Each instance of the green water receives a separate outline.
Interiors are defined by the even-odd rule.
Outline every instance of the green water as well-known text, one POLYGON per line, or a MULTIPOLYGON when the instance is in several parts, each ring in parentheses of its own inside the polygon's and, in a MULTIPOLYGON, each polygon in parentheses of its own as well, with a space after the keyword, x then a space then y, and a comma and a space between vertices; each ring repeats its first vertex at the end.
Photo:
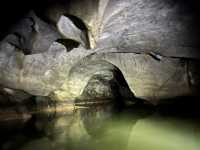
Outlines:
POLYGON ((29 119, 15 119, 0 121, 0 130, 1 136, 0 149, 3 150, 200 150, 200 127, 198 107, 196 107, 186 110, 188 106, 171 106, 157 107, 141 105, 135 105, 127 107, 119 111, 114 110, 113 105, 106 104, 108 105, 95 106, 77 109, 70 113, 41 113, 32 115, 29 119))

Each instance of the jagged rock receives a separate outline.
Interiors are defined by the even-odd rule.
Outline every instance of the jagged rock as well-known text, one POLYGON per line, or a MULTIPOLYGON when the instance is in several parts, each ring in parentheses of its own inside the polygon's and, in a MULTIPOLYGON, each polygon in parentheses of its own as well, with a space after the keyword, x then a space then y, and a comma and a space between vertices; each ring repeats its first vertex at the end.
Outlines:
MULTIPOLYGON (((25 55, 21 52, 21 48, 10 42, 6 39, 1 42, 0 53, 0 67, 2 71, 0 74, 1 79, 0 84, 6 87, 25 91, 31 95, 47 96, 57 100, 64 100, 68 99, 73 100, 80 97, 85 88, 93 87, 93 83, 90 79, 95 78, 96 72, 101 72, 102 78, 105 72, 115 73, 113 68, 118 68, 123 75, 131 91, 137 97, 152 101, 180 96, 191 95, 199 95, 197 91, 199 82, 199 72, 196 68, 199 57, 198 46, 198 32, 196 18, 189 9, 183 12, 179 11, 184 7, 179 1, 169 2, 171 1, 147 0, 133 0, 118 1, 112 0, 98 1, 82 1, 76 0, 69 3, 69 9, 64 5, 55 5, 55 13, 53 17, 49 13, 49 19, 53 20, 57 23, 58 19, 63 15, 76 17, 83 21, 88 30, 89 43, 92 48, 97 44, 94 49, 88 50, 82 47, 73 48, 68 52, 66 47, 62 44, 55 42, 43 53, 31 55, 25 55), (87 4, 87 9, 78 9, 87 4)), ((111 90, 106 80, 105 84, 100 83, 99 88, 111 90)), ((9 35, 12 42, 17 41, 16 35, 9 35)), ((72 37, 75 33, 66 32, 72 37)), ((24 34, 24 29, 20 33, 24 34)), ((75 36, 80 37, 80 33, 75 36)), ((30 26, 30 22, 29 24, 24 26, 30 26)), ((43 43, 44 41, 38 41, 43 43)))
POLYGON ((15 89, 23 90, 26 91, 31 94, 36 95, 40 95, 44 96, 48 95, 49 91, 51 91, 55 90, 60 87, 65 79, 65 75, 63 74, 58 73, 62 66, 63 65, 59 63, 60 59, 62 63, 63 59, 61 59, 65 53, 66 50, 64 46, 60 46, 62 44, 58 44, 60 47, 58 50, 54 44, 51 46, 55 47, 53 52, 50 46, 49 52, 48 52, 41 54, 29 55, 25 55, 21 52, 14 49, 16 48, 14 47, 8 43, 3 43, 1 46, 3 47, 5 51, 1 52, 1 61, 0 59, 2 72, 0 73, 2 78, 0 81, 2 85, 15 89), (9 54, 9 50, 14 52, 9 54), (8 53, 4 54, 5 53, 7 49, 8 53))
POLYGON ((54 3, 45 9, 43 10, 44 14, 43 16, 46 16, 46 18, 55 24, 57 23, 61 15, 67 15, 76 16, 76 17, 81 19, 86 26, 88 30, 88 34, 89 46, 91 48, 95 48, 96 44, 98 40, 102 29, 103 29, 102 24, 103 19, 105 10, 109 0, 75 0, 71 1, 58 1, 54 3), (84 5, 84 10, 83 8, 84 5))
POLYGON ((55 41, 61 37, 58 32, 57 32, 53 26, 46 23, 36 16, 34 12, 30 12, 30 13, 15 25, 8 36, 3 40, 11 44, 20 50, 21 50, 26 54, 32 54, 41 53, 47 51, 51 44, 55 41))
MULTIPOLYGON (((28 55, 26 56, 18 52, 14 53, 1 61, 2 66, 1 79, 1 84, 8 87, 23 90, 34 95, 47 96, 51 94, 52 98, 63 100, 70 99, 74 99, 80 96, 89 81, 96 73, 104 71, 112 71, 115 65, 121 70, 132 92, 138 97, 150 100, 157 100, 174 97, 182 95, 193 95, 194 91, 190 87, 188 80, 188 72, 191 68, 192 62, 187 70, 187 61, 176 58, 162 58, 160 61, 149 55, 143 54, 138 54, 130 53, 132 54, 118 53, 103 53, 100 51, 95 52, 90 50, 86 50, 79 48, 73 50, 67 53, 65 47, 58 43, 54 43, 48 52, 42 54, 32 55, 28 55), (3 62, 10 60, 7 65, 3 62)), ((196 76, 194 74, 190 77, 196 76)))

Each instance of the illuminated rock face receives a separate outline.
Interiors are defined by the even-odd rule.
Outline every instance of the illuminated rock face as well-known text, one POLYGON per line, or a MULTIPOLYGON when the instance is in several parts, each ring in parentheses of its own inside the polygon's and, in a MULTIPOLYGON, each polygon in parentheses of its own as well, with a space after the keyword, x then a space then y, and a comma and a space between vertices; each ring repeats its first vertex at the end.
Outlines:
POLYGON ((97 44, 97 48, 111 48, 115 47, 119 52, 135 52, 140 53, 144 52, 147 53, 154 52, 165 56, 193 58, 199 58, 199 52, 198 48, 199 44, 199 29, 198 31, 199 22, 198 15, 195 9, 193 0, 190 2, 184 1, 184 2, 169 0, 164 1, 160 0, 122 0, 124 1, 116 0, 75 0, 71 1, 66 1, 65 3, 57 2, 57 5, 54 4, 47 9, 46 17, 53 22, 57 22, 61 15, 66 14, 64 15, 70 14, 82 19, 88 29, 91 45, 95 46, 97 44), (95 44, 91 42, 95 40, 95 44))
POLYGON ((138 97, 155 103, 162 99, 173 98, 179 96, 185 96, 198 95, 199 79, 198 63, 200 56, 198 51, 199 35, 197 27, 198 25, 195 14, 185 5, 180 2, 165 1, 157 0, 104 0, 100 1, 96 0, 75 0, 70 2, 68 1, 47 7, 42 16, 46 16, 51 25, 45 22, 32 12, 28 17, 24 19, 1 41, 0 48, 0 84, 4 87, 12 89, 24 91, 29 94, 39 96, 48 96, 56 100, 65 100, 105 98, 112 98, 121 97, 125 99, 134 99, 134 95, 138 97))

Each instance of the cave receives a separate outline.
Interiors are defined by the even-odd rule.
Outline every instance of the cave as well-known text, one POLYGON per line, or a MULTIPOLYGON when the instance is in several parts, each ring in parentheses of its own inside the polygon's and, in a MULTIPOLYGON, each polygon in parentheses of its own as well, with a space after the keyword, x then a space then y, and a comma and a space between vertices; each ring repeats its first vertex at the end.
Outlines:
POLYGON ((200 67, 200 29, 200 3, 196 0, 47 0, 37 1, 33 0, 27 1, 23 0, 19 1, 2 0, 0 7, 0 17, 2 21, 0 25, 0 128, 0 150, 30 150, 34 149, 59 150, 108 150, 148 150, 198 150, 200 146, 199 109, 200 67))

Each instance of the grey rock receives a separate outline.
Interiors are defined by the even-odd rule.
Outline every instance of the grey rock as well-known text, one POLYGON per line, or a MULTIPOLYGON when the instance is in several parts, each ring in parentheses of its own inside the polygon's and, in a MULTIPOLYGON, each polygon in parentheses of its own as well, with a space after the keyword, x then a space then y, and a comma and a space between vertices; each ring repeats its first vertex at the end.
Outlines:
POLYGON ((106 48, 111 47, 116 47, 119 52, 149 53, 152 52, 162 55, 170 57, 179 57, 192 58, 199 59, 199 28, 198 30, 199 22, 198 15, 195 16, 194 10, 188 8, 187 1, 185 5, 179 1, 175 1, 149 0, 128 0, 122 1, 110 0, 108 4, 104 13, 103 25, 103 30, 97 44, 100 47, 106 48))
MULTIPOLYGON (((199 58, 198 45, 199 41, 198 22, 190 10, 180 11, 185 7, 177 1, 145 0, 126 0, 84 1, 76 0, 63 6, 55 5, 55 16, 48 16, 57 23, 60 16, 67 14, 76 16, 82 20, 88 29, 89 44, 92 49, 88 50, 82 47, 75 48, 68 52, 65 46, 56 42, 52 43, 57 38, 47 38, 48 43, 40 39, 38 49, 43 49, 39 53, 25 56, 22 52, 23 47, 17 44, 18 34, 10 35, 0 43, 0 76, 1 77, 0 84, 8 88, 22 90, 33 95, 44 96, 48 96, 56 100, 74 100, 83 96, 112 97, 115 92, 108 83, 114 81, 115 87, 119 87, 119 93, 124 97, 129 97, 133 92, 135 96, 156 103, 160 100, 179 96, 198 95, 199 79, 198 62, 199 58), (116 68, 118 68, 126 81, 121 82, 115 75, 116 68), (127 88, 121 88, 124 82, 127 82, 127 88), (81 9, 83 4, 87 4, 86 9, 81 9), (114 77, 107 80, 107 74, 114 77), (50 47, 41 45, 47 43, 50 47), (126 92, 129 87, 131 92, 126 92), (105 82, 100 81, 105 80, 105 82)), ((71 28, 66 27, 66 38, 71 37, 71 39, 83 42, 81 38, 81 31, 74 27, 71 21, 67 20, 64 24, 70 25, 73 30, 67 30, 71 28)), ((32 29, 27 28, 27 33, 24 29, 18 32, 28 39, 32 37, 32 29)), ((44 36, 54 32, 47 27, 48 30, 41 28, 40 33, 44 36)), ((24 24, 24 28, 33 26, 28 20, 28 23, 24 24)), ((28 40, 25 47, 29 47, 30 40, 28 40)), ((37 25, 33 30, 38 31, 37 25)), ((46 26, 38 23, 42 28, 46 26)), ((62 24, 62 21, 57 24, 62 24)))
POLYGON ((36 16, 34 12, 32 11, 25 17, 14 26, 10 33, 4 40, 13 45, 17 48, 21 50, 26 54, 32 54, 41 53, 47 51, 51 44, 55 41, 61 37, 58 32, 57 32, 53 26, 46 23, 36 16))
POLYGON ((117 48, 118 52, 150 53, 153 52, 157 54, 169 57, 178 57, 199 59, 199 20, 198 15, 190 5, 190 2, 184 1, 185 2, 168 0, 167 1, 157 0, 122 0, 124 1, 116 0, 82 0, 84 1, 76 0, 71 1, 67 1, 63 4, 57 3, 47 8, 46 13, 49 19, 57 22, 61 15, 68 14, 78 17, 84 22, 88 29, 88 35, 91 48, 117 48), (81 9, 83 5, 85 9, 81 9))
POLYGON ((61 3, 58 1, 51 5, 45 9, 44 10, 44 16, 46 16, 46 18, 55 24, 57 23, 61 15, 71 15, 81 19, 86 26, 88 30, 89 47, 92 48, 94 48, 100 35, 100 30, 102 30, 102 29, 101 25, 104 13, 104 11, 109 0, 75 0, 71 1, 62 1, 61 3), (84 5, 84 10, 83 8, 84 5))
MULTIPOLYGON (((188 80, 188 71, 191 67, 187 69, 187 61, 183 61, 178 58, 167 58, 165 57, 160 60, 156 59, 150 55, 145 54, 123 53, 112 53, 99 51, 95 52, 92 50, 86 50, 79 48, 73 50, 67 53, 65 47, 58 43, 54 43, 49 50, 49 51, 42 54, 28 55, 26 56, 18 52, 12 53, 11 56, 4 57, 4 61, 8 61, 8 64, 3 63, 1 75, 1 84, 7 87, 23 90, 33 95, 48 96, 52 96, 53 98, 62 100, 79 98, 78 97, 82 94, 90 79, 99 72, 104 77, 106 72, 113 74, 115 66, 120 69, 131 90, 137 97, 153 101, 184 95, 194 95, 194 91, 190 87, 188 80)), ((192 71, 193 75, 189 77, 196 79, 196 73, 192 71)), ((106 82, 105 85, 100 86, 99 88, 105 88, 106 82)), ((193 66, 193 62, 190 62, 190 66, 193 66)), ((198 83, 198 80, 193 82, 198 83)))
POLYGON ((47 52, 31 55, 25 55, 20 51, 16 50, 15 47, 6 42, 2 42, 1 45, 2 48, 0 52, 0 62, 0 67, 2 71, 0 74, 1 78, 0 82, 3 86, 14 89, 23 90, 29 93, 29 94, 43 96, 47 96, 53 91, 60 88, 64 83, 67 79, 68 72, 70 71, 71 67, 83 57, 89 53, 85 53, 84 50, 80 48, 68 53, 66 49, 63 45, 56 42, 52 44, 47 52))
POLYGON ((71 91, 76 95, 81 95, 76 98, 81 102, 87 101, 91 104, 102 104, 112 102, 116 102, 116 101, 121 104, 123 103, 122 100, 129 100, 136 101, 134 95, 131 91, 121 71, 116 67, 110 63, 105 61, 99 60, 97 60, 93 61, 88 59, 88 61, 83 60, 71 69, 71 71, 69 75, 69 79, 68 86, 69 86, 71 91), (80 82, 76 82, 78 79, 80 82), (80 94, 76 93, 79 91, 80 94), (81 81, 82 84, 80 84, 81 81))
POLYGON ((70 39, 78 42, 83 46, 87 48, 86 46, 87 41, 87 37, 86 37, 85 33, 75 26, 73 22, 67 17, 63 16, 61 16, 57 24, 57 28, 58 30, 65 39, 70 39))
MULTIPOLYGON (((195 86, 189 86, 188 79, 188 70, 191 70, 194 64, 192 61, 190 66, 187 71, 187 61, 176 58, 168 58, 164 57, 160 61, 156 59, 150 55, 143 54, 125 53, 98 53, 100 54, 90 56, 90 57, 86 59, 99 60, 103 59, 116 66, 120 69, 129 86, 131 90, 135 95, 135 96, 140 98, 149 100, 152 102, 163 99, 186 95, 194 95, 194 91, 190 88, 195 86)), ((198 83, 198 79, 196 79, 195 83, 198 83)), ((198 76, 197 72, 193 74, 198 76)))

